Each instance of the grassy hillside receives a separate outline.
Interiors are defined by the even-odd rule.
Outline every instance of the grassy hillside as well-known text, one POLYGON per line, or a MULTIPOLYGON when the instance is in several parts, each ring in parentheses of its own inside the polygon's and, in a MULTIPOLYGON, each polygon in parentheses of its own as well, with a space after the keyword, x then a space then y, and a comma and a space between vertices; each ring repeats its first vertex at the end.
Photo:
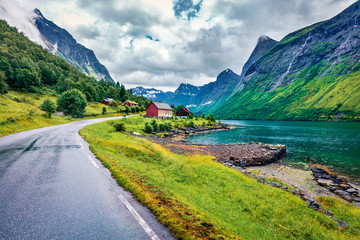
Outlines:
MULTIPOLYGON (((330 76, 316 77, 310 80, 307 79, 299 80, 285 87, 280 87, 272 91, 265 92, 259 91, 256 83, 238 92, 225 103, 227 107, 221 106, 213 112, 215 116, 222 119, 249 119, 272 120, 320 120, 331 121, 336 119, 342 121, 360 121, 360 71, 346 75, 342 75, 334 79, 330 76)), ((308 72, 306 68, 301 74, 308 72)))
MULTIPOLYGON (((44 99, 48 98, 55 102, 56 102, 57 96, 55 93, 47 95, 11 91, 0 95, 0 137, 6 135, 27 130, 43 127, 67 123, 72 121, 81 120, 65 116, 59 116, 53 115, 51 119, 45 116, 45 112, 40 110, 40 106, 44 99)), ((86 109, 85 118, 109 117, 112 116, 120 116, 124 114, 119 112, 119 110, 124 110, 123 106, 113 107, 107 106, 107 111, 106 116, 102 114, 103 107, 104 105, 100 103, 89 103, 86 109)))
POLYGON ((327 207, 335 212, 335 217, 347 221, 350 225, 350 229, 345 231, 338 231, 336 222, 324 215, 309 209, 301 199, 291 194, 276 188, 261 184, 237 171, 226 167, 219 163, 212 161, 213 156, 189 155, 180 155, 173 153, 148 139, 114 131, 113 124, 119 122, 123 122, 128 131, 134 131, 142 133, 144 122, 150 120, 139 117, 106 122, 85 127, 79 132, 90 144, 90 148, 95 154, 111 172, 120 185, 131 191, 135 197, 152 211, 162 223, 166 226, 180 239, 358 239, 360 235, 360 212, 357 208, 325 198, 321 200, 328 203, 327 207))

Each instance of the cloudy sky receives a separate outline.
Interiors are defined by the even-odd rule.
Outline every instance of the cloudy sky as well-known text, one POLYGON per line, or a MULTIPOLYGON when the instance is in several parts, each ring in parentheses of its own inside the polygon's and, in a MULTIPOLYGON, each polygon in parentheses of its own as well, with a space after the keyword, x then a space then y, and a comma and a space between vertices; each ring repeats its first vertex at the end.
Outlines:
MULTIPOLYGON (((29 14, 35 8, 40 9, 45 17, 71 33, 78 42, 93 50, 102 64, 106 66, 114 80, 124 84, 128 88, 141 85, 145 87, 153 87, 164 90, 175 90, 181 82, 202 85, 211 81, 215 81, 217 75, 228 67, 240 75, 242 67, 255 47, 259 35, 267 35, 276 40, 281 40, 286 34, 319 21, 331 18, 356 1, 353 0, 221 0, 84 0, 0 0, 0 6, 11 10, 13 26, 22 19, 20 15, 29 14)), ((27 31, 36 31, 30 27, 27 31)))

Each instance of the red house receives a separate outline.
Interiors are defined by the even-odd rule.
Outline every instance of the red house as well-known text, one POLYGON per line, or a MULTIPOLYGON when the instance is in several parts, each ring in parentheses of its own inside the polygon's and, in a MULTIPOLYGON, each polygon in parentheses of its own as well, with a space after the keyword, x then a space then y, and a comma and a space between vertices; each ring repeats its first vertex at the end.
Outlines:
POLYGON ((110 105, 111 102, 113 102, 113 99, 109 98, 105 98, 107 99, 103 99, 101 102, 101 103, 106 105, 110 105))
POLYGON ((123 105, 123 106, 127 106, 131 107, 139 105, 137 104, 139 103, 132 101, 128 100, 124 102, 123 105))
POLYGON ((186 108, 183 108, 179 110, 176 112, 176 117, 183 118, 187 118, 191 112, 190 110, 186 108))
POLYGON ((149 117, 153 117, 163 119, 168 118, 172 118, 172 109, 167 103, 153 102, 152 102, 147 106, 146 111, 146 116, 149 117))

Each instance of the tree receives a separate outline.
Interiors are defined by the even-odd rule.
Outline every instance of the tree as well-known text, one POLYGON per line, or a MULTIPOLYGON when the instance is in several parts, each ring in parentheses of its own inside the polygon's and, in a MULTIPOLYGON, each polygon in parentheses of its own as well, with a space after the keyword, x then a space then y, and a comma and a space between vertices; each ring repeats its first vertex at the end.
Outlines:
POLYGON ((216 122, 215 118, 211 115, 208 115, 206 118, 206 120, 213 122, 216 122))
POLYGON ((64 111, 64 113, 73 117, 83 117, 85 112, 85 108, 87 105, 86 97, 79 90, 75 89, 64 92, 57 100, 58 108, 63 111, 64 111))
POLYGON ((41 105, 40 104, 40 109, 46 112, 49 119, 50 117, 51 119, 52 112, 53 114, 56 110, 56 108, 54 102, 49 99, 45 99, 41 105))
POLYGON ((105 115, 107 111, 107 108, 104 106, 103 105, 102 111, 102 115, 105 115))
POLYGON ((8 87, 6 82, 5 79, 6 81, 6 76, 4 72, 2 71, 0 71, 0 93, 7 93, 7 91, 8 87))
POLYGON ((193 119, 193 113, 189 113, 188 117, 186 118, 189 119, 193 119))

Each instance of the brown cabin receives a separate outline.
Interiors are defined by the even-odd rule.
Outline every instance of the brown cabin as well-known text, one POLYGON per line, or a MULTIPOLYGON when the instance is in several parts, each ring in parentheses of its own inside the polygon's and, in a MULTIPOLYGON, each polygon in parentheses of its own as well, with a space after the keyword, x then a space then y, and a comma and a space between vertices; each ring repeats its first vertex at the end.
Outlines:
POLYGON ((146 111, 146 116, 149 117, 153 117, 163 119, 168 118, 172 118, 172 109, 167 103, 153 102, 152 102, 147 106, 146 111))
POLYGON ((181 118, 187 118, 191 112, 190 110, 186 108, 183 108, 179 110, 176 112, 176 117, 181 118))

